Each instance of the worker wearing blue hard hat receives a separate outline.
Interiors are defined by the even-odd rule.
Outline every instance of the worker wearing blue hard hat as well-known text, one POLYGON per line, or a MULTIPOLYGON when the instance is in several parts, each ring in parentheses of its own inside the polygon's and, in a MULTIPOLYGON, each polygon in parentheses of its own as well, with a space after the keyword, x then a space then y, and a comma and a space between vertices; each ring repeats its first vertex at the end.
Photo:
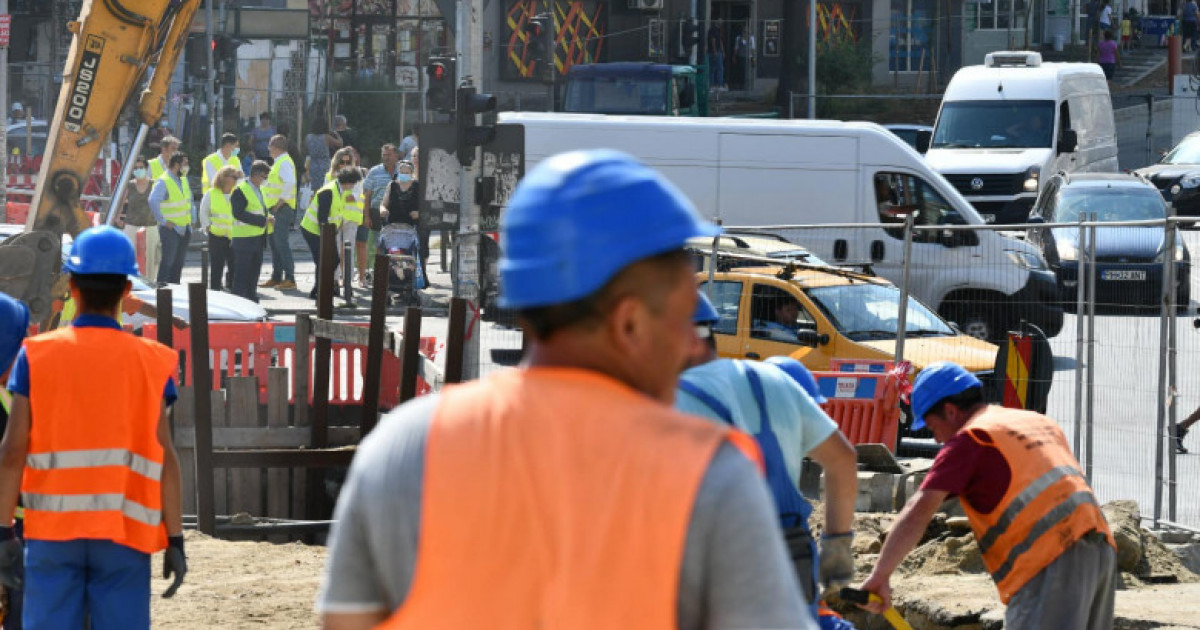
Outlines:
POLYGON ((1056 422, 1036 412, 985 404, 980 380, 961 366, 948 361, 925 366, 914 382, 911 401, 915 427, 927 426, 942 447, 920 489, 908 502, 886 538, 876 566, 861 588, 879 595, 883 602, 867 606, 878 613, 890 606, 890 575, 921 539, 931 519, 946 499, 957 495, 975 533, 986 565, 1006 606, 1005 628, 1066 628, 1094 630, 1112 627, 1116 570, 1115 543, 1095 497, 1056 422))
POLYGON ((776 505, 779 525, 783 532, 802 591, 810 603, 810 613, 823 629, 853 627, 832 613, 822 614, 819 584, 830 590, 848 585, 854 574, 851 526, 857 494, 856 450, 838 430, 836 425, 789 370, 795 369, 761 362, 719 359, 713 329, 720 319, 719 311, 701 290, 693 320, 697 336, 687 370, 680 376, 675 408, 729 425, 753 435, 762 450, 768 483, 776 505), (798 489, 803 458, 810 457, 824 468, 826 495, 825 524, 818 551, 807 522, 813 507, 798 489))
POLYGON ((164 576, 176 576, 164 596, 173 596, 187 570, 183 547, 179 465, 171 441, 166 407, 176 399, 174 379, 178 364, 178 354, 163 345, 125 333, 117 322, 121 301, 130 292, 129 276, 138 273, 132 245, 120 231, 106 225, 79 233, 63 266, 80 313, 70 326, 26 339, 7 380, 13 406, 0 450, 0 582, 11 588, 25 587, 22 621, 29 628, 81 628, 88 619, 93 627, 150 628, 150 554, 164 550, 164 576), (23 501, 25 549, 16 537, 12 526, 19 493, 23 501))
POLYGON ((318 606, 328 627, 410 627, 701 628, 734 618, 744 627, 811 628, 776 525, 769 493, 756 467, 757 449, 748 435, 671 410, 676 381, 694 339, 692 316, 696 300, 691 259, 683 249, 688 238, 718 233, 672 184, 628 155, 611 151, 563 153, 544 160, 520 182, 501 221, 501 304, 516 311, 530 341, 523 366, 409 402, 391 413, 361 444, 339 498, 318 606))

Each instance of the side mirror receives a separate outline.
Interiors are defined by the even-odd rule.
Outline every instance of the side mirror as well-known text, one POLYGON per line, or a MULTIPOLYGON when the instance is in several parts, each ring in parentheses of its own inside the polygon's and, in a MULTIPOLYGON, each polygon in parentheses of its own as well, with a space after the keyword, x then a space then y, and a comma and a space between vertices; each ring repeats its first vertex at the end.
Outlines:
POLYGON ((917 130, 915 138, 915 148, 919 153, 924 154, 928 151, 931 143, 932 133, 927 130, 917 130))
POLYGON ((830 339, 828 334, 820 334, 814 330, 803 329, 798 331, 796 337, 800 345, 814 348, 819 346, 828 344, 830 339))
POLYGON ((1071 129, 1067 129, 1062 131, 1058 146, 1057 152, 1058 154, 1069 153, 1076 151, 1078 144, 1078 139, 1077 132, 1071 129))
POLYGON ((1032 214, 1027 218, 1027 223, 1031 225, 1037 225, 1044 224, 1045 222, 1044 218, 1037 214, 1032 214))

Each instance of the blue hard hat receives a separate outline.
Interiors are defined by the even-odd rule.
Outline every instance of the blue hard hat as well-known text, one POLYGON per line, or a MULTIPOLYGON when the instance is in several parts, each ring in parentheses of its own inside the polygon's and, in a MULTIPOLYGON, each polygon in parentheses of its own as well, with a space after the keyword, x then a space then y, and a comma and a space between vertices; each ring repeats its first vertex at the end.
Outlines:
POLYGON ((26 335, 29 324, 29 311, 25 304, 5 294, 0 293, 0 373, 6 371, 15 359, 26 335))
POLYGON ((68 256, 63 266, 64 271, 79 275, 101 274, 138 275, 138 270, 135 251, 132 244, 122 232, 108 225, 103 225, 85 230, 75 237, 68 256))
POLYGON ((982 382, 974 375, 958 364, 951 362, 937 362, 924 368, 915 380, 911 396, 911 407, 914 417, 912 429, 917 430, 925 426, 925 414, 938 403, 948 397, 956 395, 974 387, 982 387, 982 382))
POLYGON ((694 312, 693 319, 693 324, 716 324, 720 319, 719 314, 705 293, 702 291, 698 293, 698 298, 696 308, 694 312))
POLYGON ((786 373, 809 394, 812 399, 819 404, 827 403, 827 398, 821 394, 815 378, 805 365, 796 359, 785 356, 773 356, 766 359, 766 363, 776 366, 786 373))
POLYGON ((530 172, 517 187, 502 220, 500 274, 501 283, 500 306, 519 309, 574 302, 598 291, 622 269, 642 259, 683 247, 690 237, 718 235, 720 228, 702 220, 689 200, 661 175, 624 153, 611 150, 594 150, 563 153, 550 157, 530 172))

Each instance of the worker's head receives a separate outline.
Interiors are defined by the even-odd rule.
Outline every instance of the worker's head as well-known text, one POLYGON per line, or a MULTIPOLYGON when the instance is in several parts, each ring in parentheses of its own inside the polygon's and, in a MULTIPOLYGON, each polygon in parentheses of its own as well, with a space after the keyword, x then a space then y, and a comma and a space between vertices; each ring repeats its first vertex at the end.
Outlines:
POLYGON ((394 144, 387 143, 381 147, 381 161, 387 169, 394 169, 400 157, 399 152, 394 144))
POLYGON ((146 180, 149 176, 148 163, 142 156, 135 159, 133 171, 132 173, 135 178, 141 180, 146 180))
POLYGON ((815 378, 805 365, 796 359, 784 356, 773 356, 764 361, 777 367, 789 376, 818 404, 824 404, 828 401, 821 393, 815 378))
POLYGON ((938 362, 925 367, 915 380, 911 397, 914 431, 928 426, 939 443, 944 443, 960 430, 983 402, 981 380, 958 364, 951 362, 938 362))
POLYGON ((175 152, 170 158, 167 163, 169 172, 179 176, 186 176, 189 171, 189 159, 186 153, 180 152, 175 152))
POLYGON ((686 364, 688 368, 707 363, 717 358, 716 341, 714 335, 714 327, 720 320, 719 314, 703 290, 698 293, 696 306, 692 317, 695 334, 695 339, 686 364))
POLYGON ((261 186, 269 176, 271 166, 262 160, 257 160, 252 163, 250 170, 249 181, 256 187, 261 186))
POLYGON ((334 124, 335 130, 345 130, 347 125, 347 120, 345 116, 339 114, 334 117, 334 124))
POLYGON ((561 153, 542 162, 519 183, 501 224, 501 306, 517 310, 534 342, 531 358, 574 365, 602 372, 657 398, 671 400, 678 372, 683 368, 696 336, 691 322, 696 300, 692 259, 682 250, 689 237, 717 235, 720 229, 701 220, 689 200, 663 177, 626 154, 607 150, 561 153))
POLYGON ((395 178, 402 190, 410 188, 415 179, 415 167, 410 161, 401 161, 396 163, 396 174, 395 178))
POLYGON ((288 146, 288 142, 286 137, 280 134, 276 134, 270 138, 268 145, 268 150, 272 158, 275 158, 287 152, 288 146))
POLYGON ((776 300, 773 311, 774 322, 793 329, 797 324, 800 306, 795 299, 787 295, 776 300))
POLYGON ((109 316, 115 319, 122 299, 130 290, 129 276, 136 275, 138 271, 133 245, 122 232, 110 226, 103 225, 85 230, 75 237, 63 267, 64 272, 71 274, 69 282, 71 295, 79 306, 79 312, 109 316))
POLYGON ((272 118, 270 112, 264 112, 259 115, 259 120, 261 128, 266 128, 270 126, 272 118))
POLYGON ((216 173, 213 184, 217 188, 223 193, 227 195, 231 193, 233 189, 237 184, 240 174, 239 170, 233 166, 223 166, 216 173))
POLYGON ((238 137, 232 133, 224 133, 221 138, 221 152, 227 159, 237 153, 238 137))
POLYGON ((344 189, 352 187, 362 180, 362 176, 358 169, 353 167, 344 167, 337 171, 336 178, 340 186, 344 189))
POLYGON ((160 151, 164 160, 168 160, 177 152, 180 145, 180 140, 173 136, 165 136, 160 142, 160 151))
POLYGON ((7 374, 17 355, 29 327, 29 311, 25 304, 3 293, 0 293, 0 376, 7 380, 7 374))

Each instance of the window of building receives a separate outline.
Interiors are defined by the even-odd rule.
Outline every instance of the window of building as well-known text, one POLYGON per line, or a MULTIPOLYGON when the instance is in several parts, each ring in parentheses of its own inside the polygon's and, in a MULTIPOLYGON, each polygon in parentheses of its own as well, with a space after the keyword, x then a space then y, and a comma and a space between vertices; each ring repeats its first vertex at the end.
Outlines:
POLYGON ((1028 9, 1028 0, 991 0, 991 2, 983 3, 969 3, 966 10, 971 30, 1022 30, 1026 22, 1026 13, 1028 9))
POLYGON ((929 70, 932 64, 930 42, 935 26, 932 19, 935 9, 934 0, 892 0, 891 11, 889 62, 889 71, 916 72, 929 70))

